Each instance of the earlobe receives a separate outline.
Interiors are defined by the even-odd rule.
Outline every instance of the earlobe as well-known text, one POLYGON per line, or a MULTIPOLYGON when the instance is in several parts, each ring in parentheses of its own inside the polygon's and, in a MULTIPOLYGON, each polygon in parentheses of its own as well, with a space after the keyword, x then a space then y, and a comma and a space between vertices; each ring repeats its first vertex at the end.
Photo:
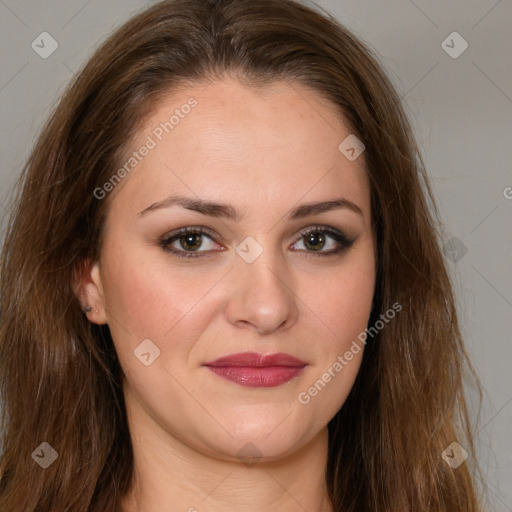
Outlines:
POLYGON ((75 292, 80 301, 81 306, 84 313, 91 322, 102 325, 107 323, 104 295, 99 262, 96 262, 91 265, 91 261, 87 260, 81 263, 76 273, 75 284, 75 292))

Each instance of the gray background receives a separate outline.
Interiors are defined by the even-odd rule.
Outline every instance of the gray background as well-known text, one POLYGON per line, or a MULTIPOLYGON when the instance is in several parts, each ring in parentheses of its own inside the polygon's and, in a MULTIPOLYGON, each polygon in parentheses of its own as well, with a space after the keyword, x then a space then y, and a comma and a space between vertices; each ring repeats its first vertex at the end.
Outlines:
MULTIPOLYGON (((512 279, 509 267, 511 258, 512 182, 512 116, 512 2, 508 0, 457 0, 448 2, 440 0, 322 0, 317 3, 334 15, 373 48, 402 96, 424 155, 441 211, 448 247, 455 247, 455 253, 447 254, 447 263, 455 281, 462 326, 470 354, 484 386, 484 402, 477 427, 479 456, 485 472, 491 511, 512 511, 512 370, 512 279), (468 49, 457 58, 449 57, 441 43, 455 30, 468 42, 468 49)), ((48 0, 44 2, 25 0, 0 0, 0 38, 1 42, 0 93, 1 124, 0 215, 4 217, 7 196, 50 109, 57 101, 65 86, 92 51, 110 32, 138 10, 154 3, 141 0, 48 0), (60 46, 45 60, 32 49, 31 44, 44 31, 50 33, 60 46)), ((448 44, 460 50, 460 41, 448 39, 448 44)))

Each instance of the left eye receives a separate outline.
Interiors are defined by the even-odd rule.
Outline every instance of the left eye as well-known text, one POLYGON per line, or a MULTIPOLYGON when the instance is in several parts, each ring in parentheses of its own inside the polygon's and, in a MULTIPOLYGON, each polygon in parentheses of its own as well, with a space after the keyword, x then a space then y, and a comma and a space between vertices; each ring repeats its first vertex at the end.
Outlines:
POLYGON ((302 241, 303 246, 309 251, 317 252, 323 249, 327 250, 321 252, 332 252, 332 249, 336 249, 336 243, 340 241, 334 239, 334 235, 325 230, 314 230, 301 235, 300 239, 293 245, 295 245, 302 241), (330 244, 328 243, 330 238, 330 244))

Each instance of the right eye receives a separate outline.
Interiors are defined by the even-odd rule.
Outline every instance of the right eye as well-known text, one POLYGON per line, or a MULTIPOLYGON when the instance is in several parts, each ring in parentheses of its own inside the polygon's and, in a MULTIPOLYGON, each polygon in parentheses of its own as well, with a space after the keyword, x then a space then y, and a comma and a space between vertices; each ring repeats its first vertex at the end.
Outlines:
POLYGON ((211 252, 208 250, 199 250, 204 244, 204 238, 206 237, 215 245, 214 239, 215 235, 208 229, 201 227, 184 227, 168 234, 160 241, 160 245, 165 251, 182 258, 195 258, 202 257, 202 255, 194 254, 200 252, 211 252))

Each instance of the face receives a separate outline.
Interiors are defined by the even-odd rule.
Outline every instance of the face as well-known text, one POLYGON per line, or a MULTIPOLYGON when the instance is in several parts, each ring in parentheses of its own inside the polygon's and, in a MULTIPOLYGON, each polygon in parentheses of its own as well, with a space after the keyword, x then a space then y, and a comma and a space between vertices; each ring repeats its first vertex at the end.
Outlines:
POLYGON ((249 445, 269 461, 291 454, 321 433, 345 401, 360 367, 364 346, 353 343, 368 324, 375 283, 374 241, 370 221, 370 196, 363 155, 350 161, 338 148, 350 133, 334 106, 304 86, 278 81, 258 92, 228 78, 168 94, 137 136, 126 159, 138 155, 124 168, 130 170, 113 192, 100 262, 93 264, 86 290, 93 309, 87 318, 94 323, 108 323, 125 377, 124 390, 132 421, 143 422, 163 435, 217 458, 236 460, 249 445))

